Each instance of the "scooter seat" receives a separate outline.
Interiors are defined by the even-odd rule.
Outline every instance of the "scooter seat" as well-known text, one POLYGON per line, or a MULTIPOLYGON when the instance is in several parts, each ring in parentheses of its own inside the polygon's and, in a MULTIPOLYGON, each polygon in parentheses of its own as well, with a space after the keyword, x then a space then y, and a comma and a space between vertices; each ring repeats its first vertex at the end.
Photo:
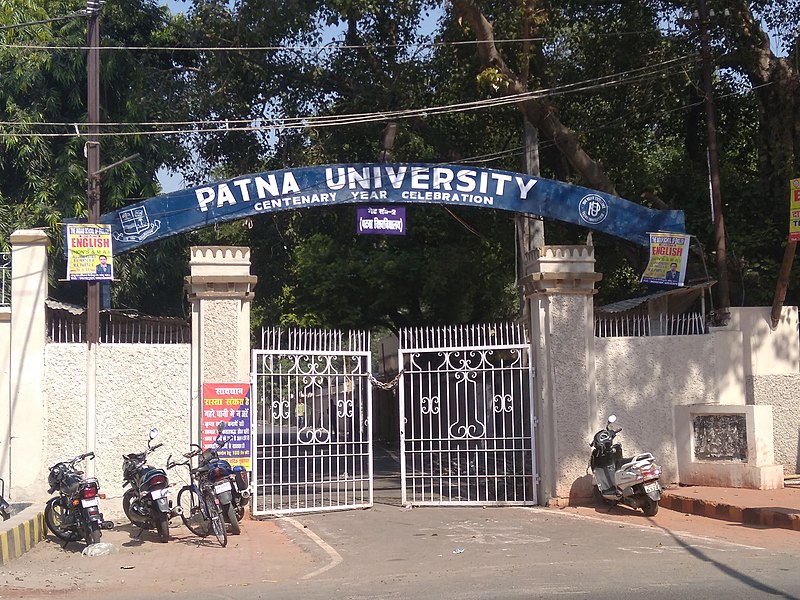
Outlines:
POLYGON ((633 461, 635 457, 628 457, 626 458, 620 458, 615 461, 617 470, 621 469, 623 466, 633 462, 633 461))

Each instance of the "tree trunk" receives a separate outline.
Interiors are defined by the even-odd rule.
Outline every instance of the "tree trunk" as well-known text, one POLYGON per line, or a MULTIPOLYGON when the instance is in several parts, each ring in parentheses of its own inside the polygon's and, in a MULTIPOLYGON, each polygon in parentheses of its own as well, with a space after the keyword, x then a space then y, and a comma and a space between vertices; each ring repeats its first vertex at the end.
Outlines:
MULTIPOLYGON (((528 121, 537 128, 542 135, 552 140, 571 165, 583 178, 587 186, 610 194, 617 195, 614 185, 603 170, 600 164, 595 161, 582 149, 575 134, 560 121, 553 106, 546 99, 524 99, 517 103, 519 109, 528 121)), ((501 93, 507 97, 528 93, 527 85, 505 62, 495 46, 493 28, 473 0, 451 0, 457 14, 469 23, 480 42, 477 46, 479 56, 485 68, 494 68, 502 75, 506 84, 501 93)))

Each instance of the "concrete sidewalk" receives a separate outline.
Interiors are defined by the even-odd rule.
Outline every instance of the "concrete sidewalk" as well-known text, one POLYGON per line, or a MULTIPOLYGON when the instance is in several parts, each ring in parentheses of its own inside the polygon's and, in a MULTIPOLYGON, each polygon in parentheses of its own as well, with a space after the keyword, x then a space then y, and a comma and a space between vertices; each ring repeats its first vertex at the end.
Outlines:
POLYGON ((664 491, 661 502, 662 508, 680 512, 756 526, 772 528, 784 528, 800 532, 800 480, 787 480, 785 487, 777 490, 761 490, 696 486, 682 486, 670 488, 664 491))

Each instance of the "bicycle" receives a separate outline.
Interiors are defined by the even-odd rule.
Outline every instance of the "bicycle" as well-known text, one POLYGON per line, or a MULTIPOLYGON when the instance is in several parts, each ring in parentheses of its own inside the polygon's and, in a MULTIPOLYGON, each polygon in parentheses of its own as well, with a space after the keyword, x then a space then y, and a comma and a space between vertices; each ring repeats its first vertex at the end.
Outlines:
POLYGON ((219 500, 216 496, 213 485, 203 474, 208 472, 208 467, 191 468, 191 458, 198 455, 200 451, 196 450, 183 455, 186 461, 175 462, 168 458, 167 465, 168 469, 178 466, 186 466, 189 470, 190 475, 188 484, 183 486, 178 492, 177 501, 181 511, 181 518, 185 526, 194 534, 200 537, 207 537, 212 531, 221 546, 225 547, 227 543, 227 534, 219 500))

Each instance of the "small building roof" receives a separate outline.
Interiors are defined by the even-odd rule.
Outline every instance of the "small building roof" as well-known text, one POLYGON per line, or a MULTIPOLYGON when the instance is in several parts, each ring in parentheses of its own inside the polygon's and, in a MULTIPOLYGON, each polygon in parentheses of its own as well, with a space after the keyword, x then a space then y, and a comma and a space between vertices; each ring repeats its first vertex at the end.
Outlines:
POLYGON ((705 289, 709 288, 716 283, 716 280, 709 280, 704 282, 693 285, 668 289, 647 295, 628 299, 601 306, 595 308, 595 313, 614 314, 624 312, 636 309, 645 304, 661 299, 668 298, 671 307, 677 312, 681 311, 680 307, 684 309, 686 308, 704 293, 705 289))

